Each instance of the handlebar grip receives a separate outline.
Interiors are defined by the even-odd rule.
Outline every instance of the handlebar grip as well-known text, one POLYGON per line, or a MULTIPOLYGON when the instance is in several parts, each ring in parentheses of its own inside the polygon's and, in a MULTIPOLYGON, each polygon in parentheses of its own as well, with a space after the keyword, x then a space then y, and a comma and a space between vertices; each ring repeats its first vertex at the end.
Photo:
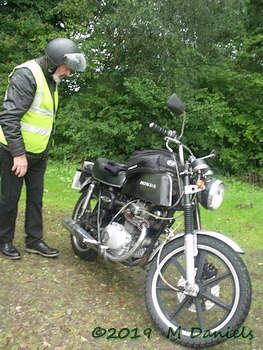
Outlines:
POLYGON ((167 130, 154 123, 150 123, 149 125, 149 129, 150 128, 159 133, 165 136, 172 137, 170 138, 175 138, 177 135, 175 130, 167 130))

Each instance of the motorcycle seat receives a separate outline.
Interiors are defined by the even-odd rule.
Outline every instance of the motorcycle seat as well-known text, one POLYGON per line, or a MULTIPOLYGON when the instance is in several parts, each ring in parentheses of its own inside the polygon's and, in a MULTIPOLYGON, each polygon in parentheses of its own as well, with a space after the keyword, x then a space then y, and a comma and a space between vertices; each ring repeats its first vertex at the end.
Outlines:
POLYGON ((126 178, 126 174, 125 172, 126 168, 127 168, 125 164, 121 164, 114 161, 110 159, 104 158, 97 158, 93 166, 92 170, 92 174, 95 179, 105 184, 116 187, 122 187, 123 184, 126 178))
POLYGON ((116 175, 121 171, 126 171, 127 167, 125 164, 121 164, 117 163, 116 162, 112 160, 108 160, 107 164, 105 165, 105 169, 109 171, 109 172, 113 174, 111 175, 116 175))

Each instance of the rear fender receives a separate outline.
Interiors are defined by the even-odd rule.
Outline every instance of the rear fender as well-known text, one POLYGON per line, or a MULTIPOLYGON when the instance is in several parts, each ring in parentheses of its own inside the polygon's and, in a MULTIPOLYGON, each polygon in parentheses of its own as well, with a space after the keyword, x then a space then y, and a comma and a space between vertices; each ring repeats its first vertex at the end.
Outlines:
POLYGON ((82 168, 77 168, 76 171, 71 187, 78 190, 79 192, 83 192, 84 189, 93 181, 92 172, 92 168, 94 163, 86 161, 85 161, 82 168))
POLYGON ((79 192, 83 192, 84 189, 94 180, 91 174, 90 177, 89 175, 81 185, 79 189, 79 192))
MULTIPOLYGON (((244 252, 240 246, 231 239, 228 237, 218 232, 212 231, 195 230, 194 232, 198 235, 201 235, 213 237, 223 242, 229 246, 238 253, 243 254, 244 254, 244 252)), ((176 240, 184 236, 185 234, 186 233, 182 232, 173 237, 171 240, 169 240, 167 244, 168 244, 172 241, 176 240)), ((159 251, 161 248, 161 244, 151 255, 148 260, 149 263, 155 256, 159 251)))

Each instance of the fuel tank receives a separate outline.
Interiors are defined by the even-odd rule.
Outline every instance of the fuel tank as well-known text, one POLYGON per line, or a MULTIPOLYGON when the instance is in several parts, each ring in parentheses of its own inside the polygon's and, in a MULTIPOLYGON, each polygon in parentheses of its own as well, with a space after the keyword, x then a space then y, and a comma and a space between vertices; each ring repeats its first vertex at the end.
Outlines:
POLYGON ((158 205, 167 206, 171 206, 173 199, 173 187, 174 179, 172 174, 163 172, 157 173, 149 173, 145 173, 137 174, 132 177, 127 179, 122 188, 123 193, 130 196, 134 198, 138 198, 158 205))

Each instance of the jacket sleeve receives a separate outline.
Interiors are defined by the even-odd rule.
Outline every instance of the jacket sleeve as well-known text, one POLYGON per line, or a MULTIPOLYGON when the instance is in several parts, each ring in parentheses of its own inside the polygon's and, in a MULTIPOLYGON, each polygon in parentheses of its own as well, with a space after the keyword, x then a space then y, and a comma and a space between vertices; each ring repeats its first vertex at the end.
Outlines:
POLYGON ((26 68, 20 68, 15 71, 12 76, 8 87, 3 105, 2 111, 0 113, 0 124, 8 144, 8 148, 10 151, 13 157, 21 155, 26 153, 25 147, 22 136, 20 126, 20 120, 30 107, 34 98, 36 89, 36 83, 34 78, 30 70, 26 68))

